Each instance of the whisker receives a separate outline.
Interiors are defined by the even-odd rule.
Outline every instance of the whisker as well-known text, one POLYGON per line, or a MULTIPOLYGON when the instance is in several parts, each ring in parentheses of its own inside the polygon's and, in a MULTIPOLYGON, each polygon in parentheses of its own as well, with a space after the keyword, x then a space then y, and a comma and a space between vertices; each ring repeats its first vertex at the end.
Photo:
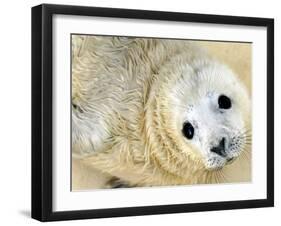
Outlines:
POLYGON ((220 182, 219 178, 220 179, 217 173, 214 174, 215 182, 218 183, 220 182))
POLYGON ((240 136, 252 136, 252 134, 250 133, 243 133, 245 134, 240 134, 240 136))
POLYGON ((244 145, 248 148, 252 147, 252 143, 248 142, 250 143, 245 143, 244 145))
POLYGON ((223 171, 218 171, 220 174, 221 179, 222 178, 225 183, 228 183, 229 182, 223 171))
POLYGON ((243 144, 244 143, 250 142, 251 144, 252 140, 253 139, 244 139, 244 140, 243 144))
POLYGON ((244 159, 249 162, 250 160, 251 162, 251 156, 249 151, 243 150, 243 151, 240 156, 240 158, 244 159))
POLYGON ((248 131, 240 131, 239 134, 241 136, 252 136, 252 131, 250 130, 246 130, 248 131))
POLYGON ((240 134, 237 136, 244 137, 252 137, 252 134, 240 134))

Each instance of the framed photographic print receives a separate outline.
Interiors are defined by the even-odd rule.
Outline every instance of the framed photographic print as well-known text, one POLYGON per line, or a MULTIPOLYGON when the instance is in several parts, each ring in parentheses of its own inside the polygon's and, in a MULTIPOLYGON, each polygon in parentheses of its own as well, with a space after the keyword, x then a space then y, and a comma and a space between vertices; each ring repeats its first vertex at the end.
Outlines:
POLYGON ((41 221, 48 221, 187 212, 245 208, 268 207, 274 204, 274 19, 152 11, 43 4, 32 8, 32 217, 41 221))

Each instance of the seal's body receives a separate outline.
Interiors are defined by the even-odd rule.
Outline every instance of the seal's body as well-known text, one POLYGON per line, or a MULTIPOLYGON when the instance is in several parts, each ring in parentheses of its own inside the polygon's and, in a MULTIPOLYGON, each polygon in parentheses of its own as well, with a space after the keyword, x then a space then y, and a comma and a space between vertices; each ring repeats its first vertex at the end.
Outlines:
POLYGON ((243 176, 236 175, 238 169, 250 170, 248 155, 249 151, 250 109, 250 102, 246 89, 230 69, 208 56, 207 52, 190 41, 156 39, 73 36, 72 75, 72 143, 73 157, 86 164, 91 166, 108 178, 109 184, 117 180, 129 186, 144 186, 227 182, 228 181, 243 181, 243 176))

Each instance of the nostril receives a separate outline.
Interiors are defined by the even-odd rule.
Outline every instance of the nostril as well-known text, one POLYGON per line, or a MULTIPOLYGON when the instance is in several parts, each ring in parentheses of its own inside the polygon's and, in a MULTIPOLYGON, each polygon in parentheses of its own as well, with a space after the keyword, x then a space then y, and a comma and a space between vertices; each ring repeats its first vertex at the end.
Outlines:
POLYGON ((219 146, 223 147, 224 150, 225 146, 225 138, 221 138, 223 139, 221 140, 219 146))
POLYGON ((225 155, 225 138, 222 138, 222 139, 219 144, 219 145, 214 147, 210 149, 210 151, 215 153, 219 155, 224 157, 225 155))
POLYGON ((213 147, 213 149, 212 147, 210 151, 219 155, 222 156, 224 155, 224 151, 219 147, 213 147))

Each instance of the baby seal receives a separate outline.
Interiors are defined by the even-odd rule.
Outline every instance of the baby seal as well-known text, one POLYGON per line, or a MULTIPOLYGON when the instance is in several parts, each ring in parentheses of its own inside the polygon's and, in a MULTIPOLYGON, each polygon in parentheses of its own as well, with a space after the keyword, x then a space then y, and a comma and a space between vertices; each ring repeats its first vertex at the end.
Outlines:
POLYGON ((236 181, 240 181, 241 169, 250 168, 249 152, 251 123, 250 122, 250 99, 245 87, 231 69, 209 56, 206 50, 191 41, 141 38, 84 36, 72 36, 72 149, 73 157, 101 172, 104 177, 108 177, 109 183, 101 187, 123 187, 122 182, 127 186, 149 186, 232 182, 231 178, 236 175, 236 181), (109 185, 113 180, 115 185, 109 185))

